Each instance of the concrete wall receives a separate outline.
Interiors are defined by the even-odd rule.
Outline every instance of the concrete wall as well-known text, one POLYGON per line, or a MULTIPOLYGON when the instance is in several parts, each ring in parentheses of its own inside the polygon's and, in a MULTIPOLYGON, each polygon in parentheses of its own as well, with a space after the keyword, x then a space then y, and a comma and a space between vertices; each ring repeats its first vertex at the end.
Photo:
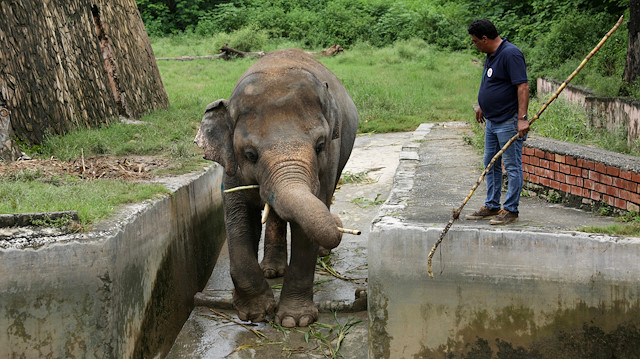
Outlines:
POLYGON ((113 219, 99 224, 89 233, 59 238, 55 243, 36 248, 14 249, 0 249, 0 358, 20 357, 85 358, 111 358, 152 357, 167 352, 193 306, 193 295, 206 284, 225 238, 220 192, 222 168, 215 165, 205 172, 183 176, 166 184, 174 193, 161 199, 126 207, 113 219))
POLYGON ((373 225, 368 249, 369 263, 369 358, 462 358, 465 353, 502 350, 503 355, 510 350, 531 354, 538 352, 544 356, 517 356, 541 358, 579 358, 583 346, 586 354, 595 344, 587 340, 591 334, 597 340, 598 333, 612 345, 618 339, 614 333, 624 337, 618 342, 625 342, 630 353, 638 353, 640 345, 636 338, 625 341, 624 336, 637 332, 640 312, 640 284, 637 279, 640 272, 640 239, 615 239, 578 233, 546 233, 511 231, 492 231, 454 228, 449 232, 446 248, 434 257, 433 266, 436 278, 430 279, 427 272, 426 257, 443 228, 399 225, 385 220, 373 225), (626 330, 625 324, 630 323, 630 330, 626 330))
MULTIPOLYGON (((617 131, 623 128, 627 133, 627 141, 630 145, 640 138, 640 102, 632 99, 617 97, 613 98, 597 97, 590 90, 577 86, 571 85, 567 85, 559 97, 568 101, 580 103, 588 111, 590 124, 597 128, 605 128, 611 131, 617 131)), ((562 82, 551 79, 543 78, 537 78, 537 92, 543 95, 555 93, 562 82)))

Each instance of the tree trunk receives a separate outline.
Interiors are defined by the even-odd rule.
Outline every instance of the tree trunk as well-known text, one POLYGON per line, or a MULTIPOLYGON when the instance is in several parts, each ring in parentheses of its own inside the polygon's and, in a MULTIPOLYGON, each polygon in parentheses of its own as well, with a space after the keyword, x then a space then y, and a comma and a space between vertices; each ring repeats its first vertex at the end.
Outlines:
POLYGON ((134 0, 68 0, 64 1, 0 1, 0 96, 11 116, 11 124, 16 137, 28 144, 39 144, 47 133, 63 134, 75 127, 97 127, 120 117, 137 118, 150 111, 168 106, 168 101, 148 38, 134 0))
POLYGON ((637 79, 640 71, 640 0, 629 0, 630 11, 630 15, 628 23, 629 38, 625 69, 623 75, 623 85, 620 90, 620 94, 626 96, 630 94, 630 89, 631 87, 637 79))

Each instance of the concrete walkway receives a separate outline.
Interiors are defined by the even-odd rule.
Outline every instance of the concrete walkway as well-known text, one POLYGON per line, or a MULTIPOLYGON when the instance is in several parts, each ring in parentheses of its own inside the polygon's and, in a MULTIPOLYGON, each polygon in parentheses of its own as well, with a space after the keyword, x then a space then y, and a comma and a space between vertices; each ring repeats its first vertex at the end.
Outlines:
MULTIPOLYGON (((345 169, 346 177, 364 177, 368 180, 355 183, 344 183, 336 193, 332 211, 341 217, 345 227, 362 230, 362 236, 345 235, 342 244, 330 255, 329 266, 337 271, 342 278, 334 277, 319 265, 316 271, 315 299, 321 312, 318 324, 311 327, 288 330, 265 323, 240 325, 231 304, 231 291, 233 287, 228 272, 229 260, 224 247, 208 286, 196 296, 196 307, 176 340, 168 358, 324 358, 338 351, 343 358, 368 358, 368 318, 366 310, 366 295, 359 289, 367 286, 368 268, 367 243, 372 221, 418 222, 441 227, 449 220, 452 209, 460 205, 481 172, 481 155, 464 143, 463 137, 471 135, 471 128, 461 123, 425 124, 414 132, 363 136, 357 138, 352 156, 345 169), (378 210, 387 197, 402 207, 402 217, 395 213, 393 205, 386 205, 383 213, 378 210), (417 188, 423 189, 421 197, 402 198, 408 191, 417 188)), ((523 197, 520 210, 520 221, 507 226, 507 229, 550 232, 574 230, 584 225, 606 225, 614 222, 612 218, 602 218, 586 212, 551 204, 532 197, 523 197)), ((487 185, 482 184, 463 212, 461 217, 481 206, 487 185)), ((491 227, 488 222, 460 220, 453 226, 491 227)), ((277 294, 277 281, 272 281, 277 294)))

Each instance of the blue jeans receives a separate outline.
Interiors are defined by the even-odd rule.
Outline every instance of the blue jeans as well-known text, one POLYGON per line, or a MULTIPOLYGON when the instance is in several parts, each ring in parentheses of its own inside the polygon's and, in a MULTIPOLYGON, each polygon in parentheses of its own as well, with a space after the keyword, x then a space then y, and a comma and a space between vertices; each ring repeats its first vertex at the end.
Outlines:
MULTIPOLYGON (((508 189, 505 201, 503 205, 503 209, 513 212, 518 213, 518 208, 523 182, 522 155, 523 138, 518 138, 502 155, 502 162, 505 168, 508 178, 508 189)), ((487 120, 485 128, 485 139, 484 162, 485 169, 493 157, 517 132, 517 116, 511 119, 498 123, 487 120)), ((486 174, 487 192, 487 196, 485 202, 485 206, 490 209, 500 209, 501 190, 503 177, 500 158, 498 158, 490 171, 486 174)))

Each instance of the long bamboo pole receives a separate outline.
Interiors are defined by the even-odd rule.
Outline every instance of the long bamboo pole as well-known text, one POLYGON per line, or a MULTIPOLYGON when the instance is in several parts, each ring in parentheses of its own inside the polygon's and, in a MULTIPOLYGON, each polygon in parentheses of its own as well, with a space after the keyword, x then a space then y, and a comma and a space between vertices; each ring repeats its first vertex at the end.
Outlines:
MULTIPOLYGON (((427 264, 429 277, 433 278, 432 265, 432 258, 445 236, 453 224, 459 217, 462 210, 482 181, 488 172, 493 166, 497 159, 501 157, 504 152, 519 138, 519 133, 512 137, 492 159, 478 179, 476 183, 472 188, 470 192, 459 207, 453 210, 451 218, 432 248, 428 256, 427 264)), ((615 25, 600 41, 596 46, 585 58, 572 74, 563 82, 552 96, 529 121, 529 125, 533 124, 547 108, 559 95, 567 85, 582 69, 591 58, 604 44, 608 39, 619 27, 622 24, 623 16, 621 16, 615 25)))

